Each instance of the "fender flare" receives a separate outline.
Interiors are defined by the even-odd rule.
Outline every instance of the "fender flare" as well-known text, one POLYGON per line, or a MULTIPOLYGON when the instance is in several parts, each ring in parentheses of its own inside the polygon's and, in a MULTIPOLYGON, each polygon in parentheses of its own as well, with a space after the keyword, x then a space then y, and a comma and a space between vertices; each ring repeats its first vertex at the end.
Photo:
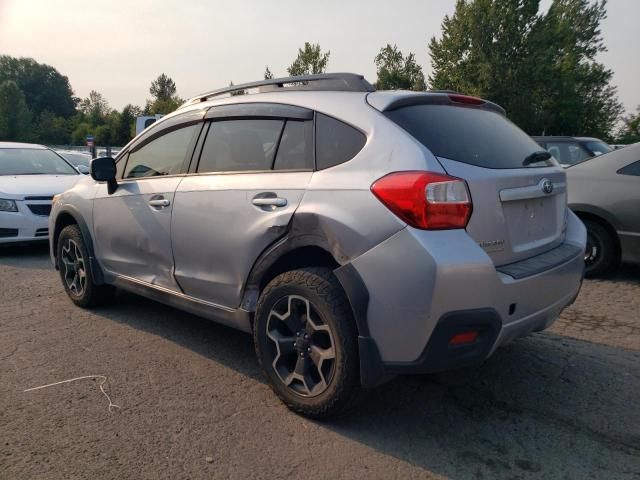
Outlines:
POLYGON ((100 285, 105 283, 103 271, 95 257, 95 251, 92 238, 89 227, 81 214, 77 208, 71 205, 65 205, 57 212, 53 235, 51 239, 51 252, 55 268, 59 270, 57 255, 57 237, 60 221, 60 217, 64 214, 70 215, 75 221, 79 228, 89 255, 89 260, 91 265, 92 279, 95 284, 100 285))

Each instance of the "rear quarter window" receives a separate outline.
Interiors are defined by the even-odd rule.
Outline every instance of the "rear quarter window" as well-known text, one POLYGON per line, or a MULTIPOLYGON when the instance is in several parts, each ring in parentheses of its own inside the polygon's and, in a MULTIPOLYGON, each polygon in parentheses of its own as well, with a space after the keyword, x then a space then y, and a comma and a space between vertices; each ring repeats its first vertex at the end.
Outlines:
POLYGON ((618 174, 634 176, 640 176, 640 160, 626 166, 622 168, 617 171, 618 174))
POLYGON ((316 117, 316 165, 318 170, 329 168, 351 160, 363 147, 366 142, 366 138, 363 133, 351 126, 334 118, 318 113, 316 117))
POLYGON ((552 166, 557 164, 553 159, 529 164, 525 166, 523 162, 529 155, 542 149, 534 140, 503 116, 495 112, 477 108, 443 105, 411 105, 384 113, 388 118, 403 128, 438 157, 442 157, 464 163, 486 168, 503 169, 552 166))

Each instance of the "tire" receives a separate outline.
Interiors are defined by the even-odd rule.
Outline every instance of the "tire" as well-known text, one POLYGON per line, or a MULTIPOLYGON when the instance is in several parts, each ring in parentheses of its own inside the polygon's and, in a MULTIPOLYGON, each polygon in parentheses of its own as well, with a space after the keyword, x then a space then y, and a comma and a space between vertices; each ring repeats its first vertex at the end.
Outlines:
POLYGON ((114 291, 114 287, 107 285, 96 285, 93 281, 93 273, 88 251, 78 225, 69 225, 62 230, 58 238, 57 247, 57 256, 60 275, 64 289, 71 300, 77 305, 84 308, 90 308, 101 305, 107 300, 111 298, 114 291))
POLYGON ((284 273, 273 279, 265 288, 259 297, 253 329, 255 350, 259 363, 273 390, 290 409, 305 416, 317 419, 334 416, 347 410, 360 395, 359 363, 357 345, 357 331, 348 300, 338 281, 329 268, 305 268, 284 273))
POLYGON ((603 276, 611 272, 619 264, 619 258, 615 240, 607 228, 597 221, 589 220, 583 220, 587 229, 587 247, 585 255, 585 276, 590 278, 603 276))

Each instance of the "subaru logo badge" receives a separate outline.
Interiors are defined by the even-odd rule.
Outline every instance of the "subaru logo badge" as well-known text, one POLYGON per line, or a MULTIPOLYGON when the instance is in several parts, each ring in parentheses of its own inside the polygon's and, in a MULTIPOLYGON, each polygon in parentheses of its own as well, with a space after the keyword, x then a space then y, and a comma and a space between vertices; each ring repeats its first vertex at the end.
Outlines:
POLYGON ((551 181, 547 179, 543 179, 541 182, 543 192, 546 194, 550 194, 552 193, 554 189, 554 185, 551 181))

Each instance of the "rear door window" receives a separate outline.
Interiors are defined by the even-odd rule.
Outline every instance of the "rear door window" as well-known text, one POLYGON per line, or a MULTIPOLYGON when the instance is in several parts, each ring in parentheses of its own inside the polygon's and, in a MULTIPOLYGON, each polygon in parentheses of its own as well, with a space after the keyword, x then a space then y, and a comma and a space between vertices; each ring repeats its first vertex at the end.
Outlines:
POLYGON ((309 121, 287 120, 277 152, 276 159, 274 165, 275 170, 313 170, 313 122, 309 121))
POLYGON ((366 142, 366 138, 363 133, 347 124, 331 117, 318 113, 316 116, 316 161, 317 169, 320 170, 332 167, 350 160, 362 149, 366 142))
POLYGON ((412 105, 386 112, 386 116, 413 136, 436 156, 485 168, 504 169, 551 166, 557 163, 552 159, 523 165, 523 161, 530 155, 543 149, 536 142, 505 117, 495 112, 476 108, 444 105, 412 105))
POLYGON ((281 120, 261 119, 243 119, 241 120, 228 120, 212 122, 209 128, 208 134, 203 147, 197 171, 198 173, 243 171, 258 171, 271 170, 278 144, 285 121, 281 120))

